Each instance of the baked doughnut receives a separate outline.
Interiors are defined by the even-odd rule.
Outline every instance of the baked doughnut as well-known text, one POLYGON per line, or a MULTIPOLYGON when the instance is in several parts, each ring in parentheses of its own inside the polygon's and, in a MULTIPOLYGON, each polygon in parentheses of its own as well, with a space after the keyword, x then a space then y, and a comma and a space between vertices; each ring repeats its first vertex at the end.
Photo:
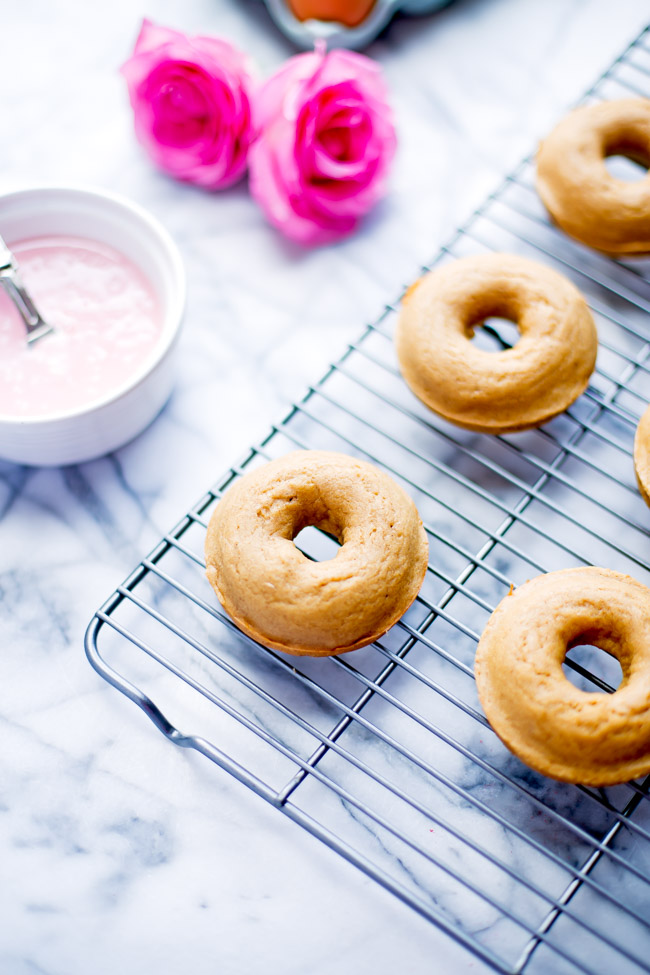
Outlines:
POLYGON ((289 0, 289 6, 298 20, 303 21, 310 19, 315 19, 323 21, 335 21, 350 27, 358 26, 368 15, 376 0, 289 0))
POLYGON ((593 318, 581 294, 565 277, 545 266, 519 256, 493 253, 458 259, 425 275, 405 294, 396 331, 396 348, 403 376, 415 394, 431 409, 459 426, 485 433, 509 432, 539 425, 567 408, 585 389, 596 362, 597 336, 593 318), (487 352, 471 344, 475 327, 491 316, 509 318, 518 324, 521 339, 507 351, 487 352))
POLYGON ((637 480, 640 492, 647 504, 650 505, 650 407, 648 407, 641 418, 636 431, 634 443, 634 463, 637 480))
POLYGON ((581 107, 569 113, 541 143, 537 157, 537 189, 551 216, 566 233, 589 246, 610 254, 635 254, 650 252, 650 174, 637 181, 620 180, 608 172, 605 163, 606 156, 621 155, 633 158, 647 167, 650 161, 650 99, 630 98, 581 107))
POLYGON ((478 645, 475 668, 479 697, 488 720, 499 737, 525 763, 545 775, 564 781, 600 786, 625 782, 650 772, 650 589, 632 578, 604 568, 579 568, 556 571, 534 578, 504 598, 490 618, 478 645), (621 685, 613 694, 580 691, 563 675, 562 664, 568 649, 582 644, 596 646, 618 658, 623 674, 621 685))
POLYGON ((368 644, 387 631, 404 613, 418 594, 427 566, 428 542, 414 502, 389 476, 370 464, 339 453, 323 451, 295 451, 246 474, 226 491, 210 518, 205 547, 208 578, 224 608, 244 632, 265 645, 294 654, 320 656, 346 652, 368 644), (292 542, 299 532, 312 524, 338 539, 341 545, 334 559, 311 562, 292 542))

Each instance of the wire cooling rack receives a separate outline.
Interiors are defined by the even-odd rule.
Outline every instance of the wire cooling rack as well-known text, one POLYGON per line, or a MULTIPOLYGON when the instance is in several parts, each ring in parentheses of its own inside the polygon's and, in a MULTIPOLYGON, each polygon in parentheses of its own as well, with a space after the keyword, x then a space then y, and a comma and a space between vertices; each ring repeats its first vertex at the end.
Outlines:
MULTIPOLYGON (((650 391, 650 263, 643 259, 615 262, 572 242, 549 224, 533 187, 533 164, 527 159, 481 207, 434 263, 492 249, 521 253, 559 269, 577 284, 592 306, 600 337, 598 368, 586 393, 564 414, 537 430, 492 438, 448 426, 416 401, 399 375, 392 340, 397 308, 390 305, 290 412, 189 511, 97 612, 87 631, 86 652, 95 669, 141 708, 172 742, 201 752, 463 944, 499 972, 650 972, 650 809, 647 780, 604 790, 558 784, 529 770, 504 748, 489 727, 478 704, 473 677, 475 645, 491 611, 512 586, 545 571, 589 563, 612 567, 650 584, 650 512, 636 490, 632 457, 633 436, 650 391), (402 620, 373 645, 340 657, 317 659, 290 657, 270 651, 242 635, 222 611, 204 577, 203 544, 206 525, 218 497, 245 471, 294 448, 336 449, 371 460, 401 483, 417 502, 430 542, 430 564, 421 594, 402 620)), ((646 30, 586 95, 586 101, 650 93, 650 37, 646 30)), ((564 671, 579 686, 608 692, 621 680, 617 663, 594 647, 572 650, 564 671)), ((296 541, 311 558, 331 558, 337 543, 307 527, 296 541)), ((497 347, 510 344, 507 323, 489 320, 477 340, 497 347)))

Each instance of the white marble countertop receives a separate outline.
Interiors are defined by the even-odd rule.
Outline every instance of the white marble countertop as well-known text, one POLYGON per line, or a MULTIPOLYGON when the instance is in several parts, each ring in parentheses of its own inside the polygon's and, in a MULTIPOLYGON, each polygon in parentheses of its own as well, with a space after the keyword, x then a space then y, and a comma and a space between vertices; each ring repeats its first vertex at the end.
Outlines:
POLYGON ((189 294, 176 391, 163 413, 142 436, 110 457, 67 469, 31 469, 0 462, 0 971, 5 975, 107 975, 139 973, 357 973, 482 971, 482 964, 206 760, 170 746, 141 713, 93 672, 83 652, 83 631, 96 608, 203 491, 265 431, 402 287, 519 159, 645 25, 647 3, 634 0, 457 0, 438 15, 396 21, 369 51, 384 66, 396 113, 400 145, 390 194, 357 235, 338 245, 301 254, 270 230, 243 185, 213 197, 156 173, 135 142, 120 64, 129 55, 143 15, 190 33, 219 33, 251 52, 266 75, 293 50, 254 0, 169 0, 92 2, 23 0, 4 9, 0 34, 0 79, 4 96, 0 124, 0 184, 89 183, 126 195, 150 209, 175 236, 188 270, 189 294))

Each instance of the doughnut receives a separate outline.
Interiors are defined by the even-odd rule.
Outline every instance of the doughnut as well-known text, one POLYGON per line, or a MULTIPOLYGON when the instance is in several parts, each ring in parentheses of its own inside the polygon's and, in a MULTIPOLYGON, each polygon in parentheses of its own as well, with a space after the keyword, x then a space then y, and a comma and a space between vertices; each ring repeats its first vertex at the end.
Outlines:
POLYGON ((315 19, 323 21, 336 21, 348 27, 358 26, 367 17, 375 3, 375 0, 289 0, 289 7, 297 19, 303 21, 310 19, 315 19))
POLYGON ((544 204, 554 220, 568 235, 591 247, 609 254, 640 254, 650 252, 650 174, 637 181, 620 180, 608 172, 604 160, 609 155, 625 155, 647 166, 650 161, 650 99, 628 98, 578 108, 567 115, 540 145, 537 156, 537 189, 544 204))
POLYGON ((532 579, 503 599, 491 616, 480 639, 476 655, 475 672, 480 703, 494 731, 514 754, 536 771, 561 781, 601 786, 625 782, 650 772, 650 589, 630 577, 608 569, 588 567, 555 571, 532 579), (613 694, 580 691, 565 676, 561 667, 568 649, 582 644, 596 646, 618 658, 623 676, 619 687, 613 694))
POLYGON ((205 544, 207 576, 225 610, 242 631, 266 646, 298 655, 326 656, 357 649, 383 635, 403 614, 418 594, 427 568, 428 542, 415 505, 399 485, 373 465, 333 451, 295 451, 245 474, 226 491, 210 517, 205 544), (341 545, 333 559, 312 562, 295 546, 293 539, 307 526, 315 526, 336 538, 341 545))
POLYGON ((562 275, 545 266, 519 256, 493 253, 459 259, 427 273, 404 296, 396 330, 396 348, 401 371, 410 388, 429 408, 451 422, 471 430, 497 434, 537 426, 566 409, 585 389, 596 362, 597 336, 593 318, 580 292, 562 275), (517 323, 521 337, 510 350, 488 353, 470 343, 476 327, 492 316, 507 318, 517 323))
POLYGON ((636 431, 634 443, 634 463, 637 480, 640 492, 647 504, 650 505, 650 407, 648 407, 641 418, 636 431))

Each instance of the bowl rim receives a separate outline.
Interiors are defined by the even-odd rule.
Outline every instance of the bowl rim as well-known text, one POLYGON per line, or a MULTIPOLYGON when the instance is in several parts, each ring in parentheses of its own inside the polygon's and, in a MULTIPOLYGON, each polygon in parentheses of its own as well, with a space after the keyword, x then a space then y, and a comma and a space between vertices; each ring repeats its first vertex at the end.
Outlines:
POLYGON ((48 426, 70 421, 97 413, 131 393, 154 372, 170 351, 178 338, 186 305, 187 285, 186 272, 180 252, 171 235, 159 220, 143 206, 115 192, 91 185, 77 184, 39 184, 28 186, 17 186, 0 193, 0 208, 5 200, 52 195, 86 197, 111 209, 125 211, 149 229, 160 243, 172 270, 173 285, 169 302, 163 309, 163 327, 159 340, 147 359, 131 378, 100 399, 92 400, 85 405, 70 410, 26 416, 0 413, 0 427, 48 426))

